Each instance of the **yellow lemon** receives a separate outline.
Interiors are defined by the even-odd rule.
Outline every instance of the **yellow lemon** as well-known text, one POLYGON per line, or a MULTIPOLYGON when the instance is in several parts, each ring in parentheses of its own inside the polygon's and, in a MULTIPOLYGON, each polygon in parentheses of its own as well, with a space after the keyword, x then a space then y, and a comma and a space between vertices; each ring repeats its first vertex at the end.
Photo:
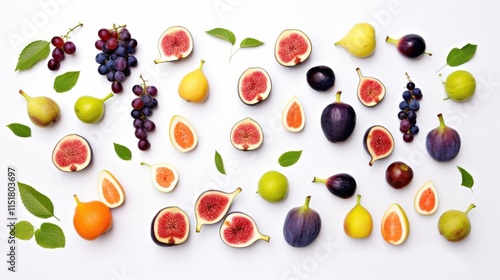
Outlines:
POLYGON ((198 103, 202 103, 207 99, 209 90, 209 84, 207 79, 205 75, 202 70, 202 66, 204 65, 205 61, 201 60, 199 68, 196 69, 186 74, 180 82, 178 89, 178 93, 180 97, 190 102, 198 103))

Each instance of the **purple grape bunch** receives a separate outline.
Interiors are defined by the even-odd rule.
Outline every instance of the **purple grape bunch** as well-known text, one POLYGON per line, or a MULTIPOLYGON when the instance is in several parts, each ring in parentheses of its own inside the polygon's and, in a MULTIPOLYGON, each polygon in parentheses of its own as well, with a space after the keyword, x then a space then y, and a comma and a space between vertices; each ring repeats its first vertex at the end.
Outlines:
POLYGON ((97 70, 99 74, 106 76, 107 80, 111 83, 111 89, 113 93, 118 94, 123 91, 123 83, 131 73, 131 68, 138 66, 138 61, 134 54, 135 54, 138 43, 136 39, 132 38, 130 31, 126 27, 126 25, 120 26, 113 25, 112 29, 102 28, 97 32, 99 38, 95 43, 95 48, 100 51, 96 56, 95 60, 99 65, 97 70))
POLYGON ((60 68, 60 64, 64 59, 66 55, 73 55, 76 51, 76 47, 75 43, 71 41, 69 35, 71 32, 84 24, 80 23, 72 28, 70 28, 68 32, 64 35, 58 36, 54 36, 51 40, 51 45, 54 47, 51 54, 52 57, 49 60, 47 64, 48 69, 52 71, 56 71, 60 68))
POLYGON ((150 143, 147 137, 149 132, 153 132, 156 127, 154 122, 150 118, 153 113, 153 109, 157 108, 158 104, 156 97, 158 93, 158 90, 155 86, 147 85, 146 80, 140 75, 142 82, 141 84, 135 84, 132 88, 132 93, 137 96, 131 102, 132 109, 131 114, 133 120, 133 126, 135 129, 135 136, 138 140, 139 138, 138 145, 139 150, 144 151, 150 149, 150 143))
POLYGON ((420 102, 423 96, 420 88, 416 87, 415 83, 411 80, 408 74, 406 73, 407 78, 408 82, 405 89, 402 94, 403 101, 400 102, 399 107, 398 119, 400 120, 400 130, 403 134, 403 140, 406 142, 413 142, 414 136, 418 134, 419 128, 417 125, 417 112, 420 108, 420 102))

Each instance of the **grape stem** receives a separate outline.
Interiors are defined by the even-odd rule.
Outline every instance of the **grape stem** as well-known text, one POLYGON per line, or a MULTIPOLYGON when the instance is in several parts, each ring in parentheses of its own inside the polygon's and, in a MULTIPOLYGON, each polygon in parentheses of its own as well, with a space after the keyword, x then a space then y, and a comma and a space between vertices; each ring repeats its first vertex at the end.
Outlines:
POLYGON ((83 26, 83 23, 79 22, 77 25, 72 28, 69 28, 69 31, 65 34, 67 35, 61 36, 65 39, 68 40, 70 38, 69 34, 73 31, 79 27, 83 26))

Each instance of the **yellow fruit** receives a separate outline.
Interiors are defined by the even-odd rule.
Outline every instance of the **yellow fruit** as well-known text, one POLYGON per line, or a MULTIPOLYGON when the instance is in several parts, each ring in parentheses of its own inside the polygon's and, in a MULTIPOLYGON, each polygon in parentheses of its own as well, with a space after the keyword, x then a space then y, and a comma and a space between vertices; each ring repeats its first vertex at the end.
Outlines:
POLYGON ((258 183, 258 189, 257 191, 260 196, 267 201, 272 202, 278 202, 286 198, 288 191, 288 180, 286 176, 281 173, 277 171, 268 171, 262 175, 258 183))
POLYGON ((352 208, 346 216, 344 220, 344 230, 346 234, 350 237, 355 238, 366 238, 370 236, 372 232, 373 226, 373 222, 371 214, 367 210, 367 209, 360 204, 361 195, 358 193, 356 205, 352 208))
POLYGON ((346 49, 350 53, 355 56, 361 58, 370 56, 375 50, 376 45, 375 30, 371 24, 362 22, 364 23, 359 23, 353 26, 347 34, 340 40, 335 43, 335 45, 339 45, 346 49))
POLYGON ((202 66, 204 65, 205 61, 201 60, 199 68, 195 69, 184 76, 179 85, 178 89, 178 93, 180 97, 190 102, 198 103, 202 103, 207 99, 209 90, 209 84, 207 79, 205 75, 202 70, 202 66))
POLYGON ((445 82, 445 91, 448 97, 444 99, 450 99, 459 102, 463 102, 469 100, 474 95, 476 88, 476 80, 472 74, 466 71, 462 70, 457 70, 448 76, 445 82))
POLYGON ((110 208, 102 202, 98 200, 95 200, 87 202, 80 202, 77 195, 73 195, 77 203, 74 214, 73 221, 74 227, 76 231, 83 239, 90 240, 94 240, 103 234, 111 228, 112 224, 112 214, 110 208))

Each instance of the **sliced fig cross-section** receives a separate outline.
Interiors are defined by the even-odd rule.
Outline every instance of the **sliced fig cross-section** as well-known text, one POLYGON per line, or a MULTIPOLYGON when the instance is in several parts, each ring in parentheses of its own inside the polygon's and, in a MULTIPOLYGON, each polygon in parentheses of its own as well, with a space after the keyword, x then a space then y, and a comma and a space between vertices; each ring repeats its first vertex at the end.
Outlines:
POLYGON ((163 247, 180 245, 188 239, 190 230, 190 223, 188 215, 182 209, 177 206, 170 206, 162 209, 156 214, 151 224, 151 236, 155 244, 163 247))
POLYGON ((370 107, 377 105, 385 97, 386 89, 384 85, 379 79, 372 77, 367 76, 363 76, 359 67, 356 70, 358 74, 359 80, 357 91, 358 98, 363 105, 370 107))
POLYGON ((239 187, 237 189, 230 193, 217 190, 208 190, 203 192, 198 198, 195 204, 196 232, 200 232, 202 225, 214 224, 220 221, 226 215, 235 196, 241 192, 243 188, 239 187))
POLYGON ((240 150, 247 151, 254 150, 258 148, 262 145, 264 136, 261 126, 254 120, 252 118, 246 117, 235 124, 232 129, 230 135, 230 139, 232 144, 235 148, 240 150))
POLYGON ((266 70, 260 67, 250 67, 243 72, 238 81, 238 94, 242 102, 248 105, 254 105, 259 103, 265 100, 269 97, 272 88, 272 84, 270 76, 266 70))
POLYGON ((278 37, 275 44, 275 57, 278 63, 284 66, 294 66, 302 63, 307 60, 310 55, 312 51, 312 46, 311 42, 309 38, 303 31, 296 29, 285 29, 278 37))
POLYGON ((180 26, 171 26, 164 31, 161 35, 158 42, 158 48, 160 55, 160 57, 154 60, 155 64, 166 62, 176 61, 181 60, 185 58, 191 54, 194 45, 192 36, 188 29, 184 27, 180 26))
POLYGON ((92 161, 92 149, 88 141, 83 137, 77 134, 68 134, 59 140, 54 149, 52 155, 52 160, 54 164, 59 170, 67 172, 71 172, 80 171, 88 167, 92 161))
POLYGON ((287 103, 283 111, 282 116, 282 122, 284 126, 288 131, 295 132, 299 132, 304 129, 305 123, 305 115, 303 107, 301 103, 297 97, 293 96, 291 100, 287 103))
POLYGON ((363 144, 365 149, 369 154, 371 158, 369 165, 372 166, 375 161, 388 157, 393 151, 394 147, 394 139, 392 135, 388 129, 380 125, 374 125, 367 129, 364 135, 363 144))
POLYGON ((259 240, 263 240, 269 243, 270 237, 261 233, 260 233, 254 220, 247 214, 240 212, 235 211, 228 214, 224 220, 220 228, 220 236, 223 242, 227 245, 231 247, 240 248, 247 247, 259 240))

